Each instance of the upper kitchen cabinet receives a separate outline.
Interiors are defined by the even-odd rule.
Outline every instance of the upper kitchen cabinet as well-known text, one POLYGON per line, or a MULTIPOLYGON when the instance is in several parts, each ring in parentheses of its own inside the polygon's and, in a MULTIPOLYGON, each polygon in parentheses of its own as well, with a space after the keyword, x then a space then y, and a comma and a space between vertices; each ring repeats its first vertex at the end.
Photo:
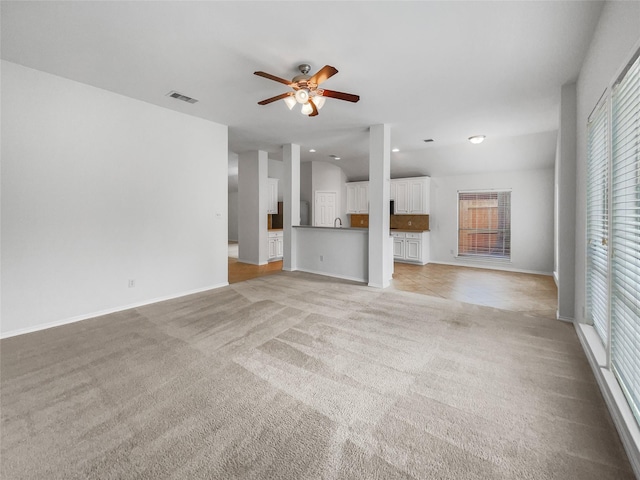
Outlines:
POLYGON ((430 214, 430 177, 416 177, 414 178, 391 179, 391 187, 390 196, 394 203, 396 215, 409 214, 430 214))
POLYGON ((268 193, 267 214, 278 214, 278 179, 268 178, 268 193))
POLYGON ((365 182, 351 182, 346 184, 347 190, 347 214, 368 214, 369 210, 368 185, 369 182, 363 181, 365 182))

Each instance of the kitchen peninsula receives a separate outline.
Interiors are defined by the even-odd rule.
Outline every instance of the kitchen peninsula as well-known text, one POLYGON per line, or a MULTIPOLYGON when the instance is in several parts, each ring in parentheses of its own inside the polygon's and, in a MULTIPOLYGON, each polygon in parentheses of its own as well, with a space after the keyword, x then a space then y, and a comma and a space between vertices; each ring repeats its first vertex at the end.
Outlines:
POLYGON ((352 228, 348 227, 340 228, 305 226, 294 226, 297 232, 297 270, 362 282, 367 282, 369 277, 368 264, 369 233, 367 228, 352 228))

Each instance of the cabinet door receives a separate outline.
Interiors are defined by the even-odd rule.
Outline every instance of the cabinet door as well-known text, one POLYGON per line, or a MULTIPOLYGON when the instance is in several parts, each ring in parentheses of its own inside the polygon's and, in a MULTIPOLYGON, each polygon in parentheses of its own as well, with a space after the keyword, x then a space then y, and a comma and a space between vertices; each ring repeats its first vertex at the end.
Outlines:
POLYGON ((368 183, 366 184, 362 184, 358 185, 358 209, 359 213, 368 213, 369 211, 368 183))
POLYGON ((278 214, 278 179, 274 179, 268 178, 268 197, 267 214, 278 214))
POLYGON ((424 193, 423 183, 420 181, 411 181, 409 185, 409 214, 420 214, 424 213, 422 207, 422 202, 424 198, 424 193))
POLYGON ((347 213, 353 214, 358 212, 357 207, 358 209, 358 204, 357 185, 353 184, 347 184, 347 213))
POLYGON ((430 186, 429 178, 417 178, 419 179, 410 180, 409 185, 409 213, 414 214, 429 214, 429 201, 430 191, 429 184, 430 186))
POLYGON ((276 238, 269 238, 268 243, 268 258, 275 258, 276 256, 277 251, 276 246, 276 238))
POLYGON ((407 260, 416 261, 422 262, 421 241, 417 239, 406 239, 405 255, 407 260))
POLYGON ((277 240, 277 253, 276 251, 277 257, 283 257, 283 239, 282 237, 278 237, 277 240))
POLYGON ((399 259, 404 259, 405 253, 405 239, 399 238, 394 238, 393 243, 393 254, 394 258, 399 259))
POLYGON ((409 198, 409 182, 406 180, 401 180, 396 182, 395 214, 405 214, 409 213, 409 208, 408 204, 409 198))
POLYGON ((390 200, 395 202, 396 198, 397 182, 394 180, 390 180, 390 200))

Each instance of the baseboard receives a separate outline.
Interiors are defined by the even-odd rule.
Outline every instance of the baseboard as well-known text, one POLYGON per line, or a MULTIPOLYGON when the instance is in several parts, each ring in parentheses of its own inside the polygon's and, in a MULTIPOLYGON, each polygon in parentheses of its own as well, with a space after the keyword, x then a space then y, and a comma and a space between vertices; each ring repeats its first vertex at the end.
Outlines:
POLYGON ((595 377, 599 387, 628 457, 636 477, 640 480, 640 428, 613 373, 606 366, 606 353, 597 336, 595 330, 592 326, 573 321, 579 339, 595 377))
POLYGON ((570 323, 574 323, 574 318, 566 317, 562 316, 557 314, 557 317, 556 317, 558 320, 570 323))
POLYGON ((243 263, 260 266, 266 265, 269 263, 267 262, 269 261, 260 263, 261 262, 255 262, 246 260, 239 258, 238 257, 238 261, 239 263, 243 263))
POLYGON ((559 277, 557 271, 554 271, 553 274, 554 281, 556 285, 557 288, 559 284, 559 277))
POLYGON ((517 273, 522 273, 539 275, 552 276, 552 272, 546 272, 529 270, 513 268, 509 267, 505 267, 499 264, 493 265, 489 265, 485 263, 457 262, 449 262, 437 261, 431 260, 429 263, 446 265, 464 267, 475 268, 479 268, 493 270, 505 271, 517 273))
POLYGON ((299 271, 325 276, 347 280, 353 281, 361 283, 367 283, 368 279, 361 278, 344 275, 334 274, 326 272, 311 270, 313 269, 307 269, 298 267, 296 270, 299 271))
POLYGON ((116 307, 77 316, 44 324, 40 324, 36 326, 4 332, 0 333, 0 339, 3 339, 65 325, 105 315, 122 311, 147 305, 177 298, 220 288, 230 284, 227 282, 226 282, 202 288, 147 300, 123 306, 116 307))

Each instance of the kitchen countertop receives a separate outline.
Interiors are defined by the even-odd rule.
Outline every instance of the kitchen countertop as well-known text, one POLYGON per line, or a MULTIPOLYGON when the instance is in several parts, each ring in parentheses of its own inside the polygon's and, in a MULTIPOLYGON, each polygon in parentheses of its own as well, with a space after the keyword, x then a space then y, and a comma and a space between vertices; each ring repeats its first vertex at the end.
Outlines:
POLYGON ((315 229, 320 230, 344 231, 359 231, 363 232, 364 231, 368 232, 368 228, 343 227, 336 227, 338 228, 330 227, 309 226, 305 225, 299 225, 297 226, 293 226, 293 228, 315 229))
POLYGON ((393 228, 389 230, 392 232, 407 232, 411 233, 418 232, 428 232, 431 230, 424 230, 422 229, 418 230, 400 229, 395 229, 393 228))

